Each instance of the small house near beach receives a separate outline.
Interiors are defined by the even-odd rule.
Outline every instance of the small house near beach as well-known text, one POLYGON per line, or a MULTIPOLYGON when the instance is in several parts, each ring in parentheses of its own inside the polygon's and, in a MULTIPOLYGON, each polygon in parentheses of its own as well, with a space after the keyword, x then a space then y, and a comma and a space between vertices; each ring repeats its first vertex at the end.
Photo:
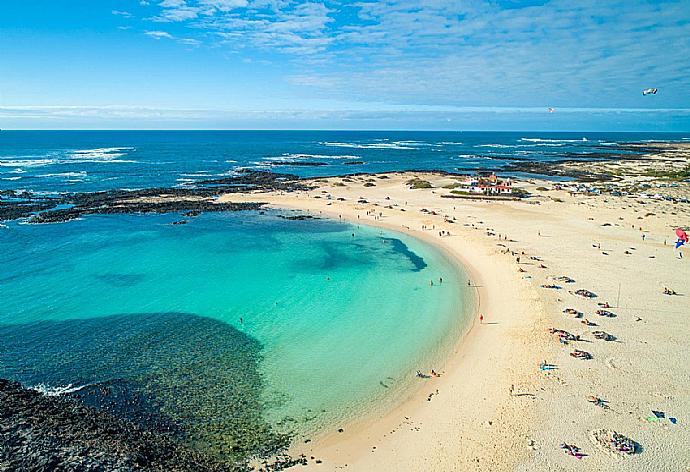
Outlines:
POLYGON ((492 172, 480 172, 476 175, 472 176, 468 176, 465 180, 460 182, 460 186, 456 190, 469 193, 491 195, 512 194, 512 181, 509 179, 501 180, 492 172))

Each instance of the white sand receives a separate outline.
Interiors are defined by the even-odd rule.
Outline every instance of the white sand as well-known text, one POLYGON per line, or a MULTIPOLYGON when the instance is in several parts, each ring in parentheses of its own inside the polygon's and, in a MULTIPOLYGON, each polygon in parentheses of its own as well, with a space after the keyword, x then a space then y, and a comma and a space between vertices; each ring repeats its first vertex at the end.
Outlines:
POLYGON ((383 418, 365 418, 294 450, 322 460, 319 465, 310 459, 310 467, 319 470, 480 471, 585 470, 686 471, 690 466, 690 354, 687 347, 690 336, 690 259, 679 260, 673 248, 674 227, 690 224, 690 205, 658 201, 647 203, 624 197, 571 196, 562 191, 536 191, 536 186, 552 186, 544 182, 522 185, 538 195, 522 202, 493 202, 440 198, 449 191, 440 187, 453 181, 439 174, 399 173, 375 179, 376 187, 362 186, 371 176, 356 177, 355 182, 334 186, 341 178, 321 179, 317 190, 290 194, 229 194, 223 201, 263 201, 280 208, 292 208, 406 232, 440 247, 466 266, 478 288, 485 325, 475 324, 443 368, 440 379, 422 380, 418 391, 383 418), (613 456, 591 440, 591 431, 610 428, 641 443, 644 452, 630 457, 613 456), (564 346, 546 330, 550 327, 562 328, 587 340, 564 346), (600 326, 591 328, 561 311, 567 307, 575 307, 600 326), (620 306, 609 309, 619 316, 608 319, 595 314, 599 301, 616 306, 620 284, 620 306), (558 446, 563 442, 578 445, 587 456, 580 460, 567 455, 558 446), (434 189, 410 190, 405 182, 414 176, 433 182, 434 189), (583 299, 567 292, 583 287, 600 295, 596 300, 583 299), (668 419, 650 423, 651 410, 662 411, 678 420, 674 426, 668 419), (598 341, 590 332, 601 329, 619 338, 614 342, 598 341), (570 357, 573 348, 588 351, 595 357, 588 361, 570 357), (610 402, 607 411, 586 401, 593 394, 610 402), (559 366, 552 374, 540 371, 538 365, 542 359, 559 366), (566 274, 577 281, 571 285, 551 279, 566 274), (519 265, 501 244, 522 255, 519 265), (539 288, 551 282, 563 286, 562 291, 539 288), (368 209, 384 213, 380 220, 366 215, 368 209), (663 295, 664 286, 678 291, 682 296, 663 295), (438 237, 439 230, 451 231, 452 236, 438 237), (438 217, 421 212, 421 208, 438 212, 438 217), (455 223, 444 223, 444 214, 456 219, 455 223), (439 393, 427 402, 428 395, 438 389, 439 393), (422 224, 436 228, 422 231, 422 224), (362 196, 369 204, 356 203, 362 196), (513 241, 498 240, 499 234, 513 241))

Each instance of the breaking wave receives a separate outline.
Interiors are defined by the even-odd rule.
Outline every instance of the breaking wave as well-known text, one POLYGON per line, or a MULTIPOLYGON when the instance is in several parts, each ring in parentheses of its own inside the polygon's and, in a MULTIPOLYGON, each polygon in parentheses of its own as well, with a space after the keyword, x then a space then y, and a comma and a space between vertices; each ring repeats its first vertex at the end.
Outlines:
POLYGON ((573 143, 588 142, 588 140, 585 136, 581 139, 575 140, 561 139, 557 139, 535 138, 520 138, 520 141, 526 142, 543 143, 573 143))
POLYGON ((73 393, 81 390, 91 385, 92 384, 86 384, 78 386, 74 386, 73 384, 69 384, 65 386, 58 386, 52 387, 42 383, 36 385, 29 388, 42 394, 46 396, 60 396, 66 394, 73 393))
POLYGON ((322 142, 321 145, 331 147, 353 148, 356 149, 389 149, 408 150, 412 150, 416 148, 409 145, 404 145, 400 143, 393 142, 389 143, 387 142, 365 143, 356 143, 334 142, 322 142))

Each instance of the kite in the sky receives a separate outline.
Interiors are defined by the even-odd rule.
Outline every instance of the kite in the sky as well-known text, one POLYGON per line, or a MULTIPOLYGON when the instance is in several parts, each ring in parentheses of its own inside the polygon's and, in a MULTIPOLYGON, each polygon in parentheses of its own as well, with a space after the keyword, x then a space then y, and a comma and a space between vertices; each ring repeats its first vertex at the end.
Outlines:
POLYGON ((555 112, 555 108, 549 107, 548 110, 549 113, 553 113, 555 112))
POLYGON ((650 95, 654 95, 657 93, 657 89, 655 88, 647 88, 642 91, 643 96, 650 95))
POLYGON ((676 234, 678 238, 675 248, 677 249, 688 242, 688 235, 683 229, 679 228, 677 229, 676 230, 676 234))

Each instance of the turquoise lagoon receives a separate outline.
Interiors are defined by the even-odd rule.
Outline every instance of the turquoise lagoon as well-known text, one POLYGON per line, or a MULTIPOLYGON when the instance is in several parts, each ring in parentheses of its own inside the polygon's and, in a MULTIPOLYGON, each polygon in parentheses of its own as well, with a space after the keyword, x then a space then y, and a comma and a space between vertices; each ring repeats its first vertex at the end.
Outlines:
POLYGON ((404 234, 324 219, 298 221, 281 219, 275 211, 204 214, 183 225, 171 225, 180 215, 123 215, 93 216, 63 224, 35 225, 11 223, 0 232, 0 374, 51 393, 66 392, 140 423, 163 425, 186 440, 212 451, 241 458, 285 446, 288 433, 304 437, 339 426, 360 415, 385 410, 409 393, 416 382, 415 370, 438 369, 464 331, 473 302, 462 272, 438 250, 404 234))

